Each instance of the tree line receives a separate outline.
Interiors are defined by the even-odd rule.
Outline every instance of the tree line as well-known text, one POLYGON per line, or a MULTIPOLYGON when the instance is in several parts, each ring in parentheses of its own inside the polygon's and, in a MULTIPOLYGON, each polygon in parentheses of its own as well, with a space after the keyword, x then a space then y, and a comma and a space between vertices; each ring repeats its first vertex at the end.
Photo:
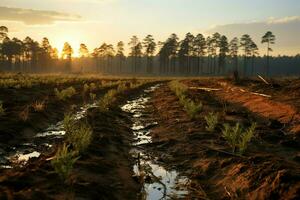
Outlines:
MULTIPOLYGON (((111 44, 104 43, 90 52, 85 44, 80 44, 79 51, 80 59, 93 58, 97 72, 109 72, 114 68, 121 72, 124 65, 129 59, 133 73, 138 73, 143 59, 146 63, 146 73, 152 74, 154 70, 154 59, 158 59, 158 68, 159 74, 174 74, 177 66, 179 73, 185 75, 189 75, 193 74, 200 75, 204 73, 213 75, 224 74, 225 65, 229 63, 234 67, 234 71, 245 74, 250 65, 253 71, 255 63, 255 58, 259 56, 257 44, 254 42, 250 35, 245 34, 240 38, 235 37, 230 40, 224 35, 219 33, 215 33, 210 36, 206 37, 202 34, 194 35, 188 32, 182 40, 173 32, 164 42, 156 42, 152 35, 147 35, 142 41, 136 36, 131 37, 128 44, 129 48, 129 52, 127 56, 125 54, 125 42, 119 41, 115 47, 111 44), (240 58, 243 58, 243 64, 242 71, 238 68, 240 58)), ((63 47, 61 56, 58 55, 58 50, 52 46, 46 36, 40 43, 27 36, 24 40, 8 37, 8 28, 4 26, 0 26, 0 66, 2 71, 42 72, 49 71, 58 61, 63 63, 63 71, 67 72, 71 72, 72 68, 72 57, 74 51, 70 44, 66 42, 63 47)), ((270 70, 270 53, 272 50, 271 45, 275 43, 275 35, 269 31, 262 36, 261 43, 265 43, 267 47, 266 63, 264 67, 265 74, 268 75, 270 70)))

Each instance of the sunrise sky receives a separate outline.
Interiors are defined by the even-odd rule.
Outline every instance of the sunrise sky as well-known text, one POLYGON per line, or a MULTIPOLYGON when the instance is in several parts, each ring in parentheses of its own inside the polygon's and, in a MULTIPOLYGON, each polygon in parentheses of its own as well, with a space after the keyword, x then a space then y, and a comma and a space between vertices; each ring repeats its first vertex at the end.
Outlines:
POLYGON ((48 37, 52 45, 60 50, 66 41, 70 43, 77 53, 80 43, 86 43, 90 50, 99 46, 103 42, 115 44, 122 39, 126 44, 132 35, 136 35, 141 39, 151 33, 157 41, 163 41, 173 32, 178 34, 181 40, 188 31, 194 34, 201 33, 208 35, 214 32, 219 32, 226 35, 230 39, 235 36, 239 37, 245 33, 250 34, 261 50, 261 54, 265 54, 265 48, 260 43, 261 37, 265 32, 270 30, 276 35, 277 39, 273 55, 282 54, 292 55, 300 53, 300 0, 295 0, 178 0, 0 0, 0 24, 9 27, 9 36, 24 39, 27 35, 40 42, 43 37, 48 37))

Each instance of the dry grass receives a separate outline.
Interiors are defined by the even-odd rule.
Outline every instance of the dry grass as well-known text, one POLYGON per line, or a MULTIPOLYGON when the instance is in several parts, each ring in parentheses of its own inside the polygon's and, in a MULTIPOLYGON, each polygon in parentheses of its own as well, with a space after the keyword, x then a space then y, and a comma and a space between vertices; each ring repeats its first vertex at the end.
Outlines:
POLYGON ((69 87, 60 91, 56 88, 55 87, 54 92, 56 96, 59 100, 66 100, 67 98, 71 98, 72 96, 76 94, 76 92, 75 88, 71 86, 72 87, 69 87))
POLYGON ((91 100, 94 101, 95 101, 95 100, 97 96, 96 94, 92 93, 89 94, 91 100))
POLYGON ((24 110, 19 113, 19 117, 22 121, 26 122, 29 118, 29 116, 30 106, 27 106, 23 109, 24 110))
POLYGON ((33 108, 35 112, 40 112, 44 111, 46 106, 45 101, 36 101, 32 104, 32 108, 33 108))
POLYGON ((1 100, 0 102, 0 116, 4 115, 5 113, 5 109, 3 108, 3 104, 1 100))

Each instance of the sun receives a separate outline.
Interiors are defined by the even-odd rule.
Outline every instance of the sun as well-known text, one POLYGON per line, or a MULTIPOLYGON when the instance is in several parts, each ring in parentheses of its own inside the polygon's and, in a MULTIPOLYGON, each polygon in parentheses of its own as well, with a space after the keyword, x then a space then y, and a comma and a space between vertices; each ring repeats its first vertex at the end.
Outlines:
MULTIPOLYGON (((79 45, 81 45, 76 43, 76 42, 68 42, 71 46, 73 50, 73 52, 72 57, 74 58, 78 58, 80 57, 79 52, 79 45)), ((62 58, 62 54, 63 54, 62 50, 63 50, 64 43, 61 44, 54 47, 57 48, 58 52, 58 54, 59 58, 62 58)))
POLYGON ((57 47, 59 57, 61 58, 62 56, 62 52, 64 45, 65 42, 68 42, 72 48, 73 50, 73 52, 72 57, 76 58, 80 57, 79 53, 79 49, 81 41, 82 41, 79 37, 73 36, 66 36, 64 37, 54 38, 53 41, 53 45, 56 49, 57 47))

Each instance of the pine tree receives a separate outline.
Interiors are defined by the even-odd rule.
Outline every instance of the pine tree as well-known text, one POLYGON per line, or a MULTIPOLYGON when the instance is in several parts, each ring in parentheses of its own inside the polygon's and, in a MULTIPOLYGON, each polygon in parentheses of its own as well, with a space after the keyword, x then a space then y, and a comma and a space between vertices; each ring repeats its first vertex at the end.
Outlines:
POLYGON ((266 68, 265 72, 266 70, 266 75, 269 75, 270 59, 270 52, 274 51, 273 50, 270 46, 272 45, 270 44, 275 44, 275 39, 276 39, 272 32, 270 31, 268 31, 262 38, 262 39, 261 43, 264 44, 262 43, 267 43, 267 63, 266 68))
POLYGON ((199 34, 194 38, 193 45, 195 55, 197 58, 197 74, 203 73, 203 56, 205 55, 205 51, 207 47, 206 46, 206 42, 205 37, 201 34, 199 34))
POLYGON ((229 46, 229 54, 231 58, 233 61, 234 65, 234 69, 235 73, 238 73, 238 55, 239 45, 239 41, 237 37, 235 37, 230 41, 229 46))
POLYGON ((143 41, 143 46, 145 49, 144 54, 146 57, 147 61, 147 65, 146 69, 147 73, 150 73, 150 75, 153 71, 153 58, 156 48, 156 44, 152 35, 147 35, 143 41))

